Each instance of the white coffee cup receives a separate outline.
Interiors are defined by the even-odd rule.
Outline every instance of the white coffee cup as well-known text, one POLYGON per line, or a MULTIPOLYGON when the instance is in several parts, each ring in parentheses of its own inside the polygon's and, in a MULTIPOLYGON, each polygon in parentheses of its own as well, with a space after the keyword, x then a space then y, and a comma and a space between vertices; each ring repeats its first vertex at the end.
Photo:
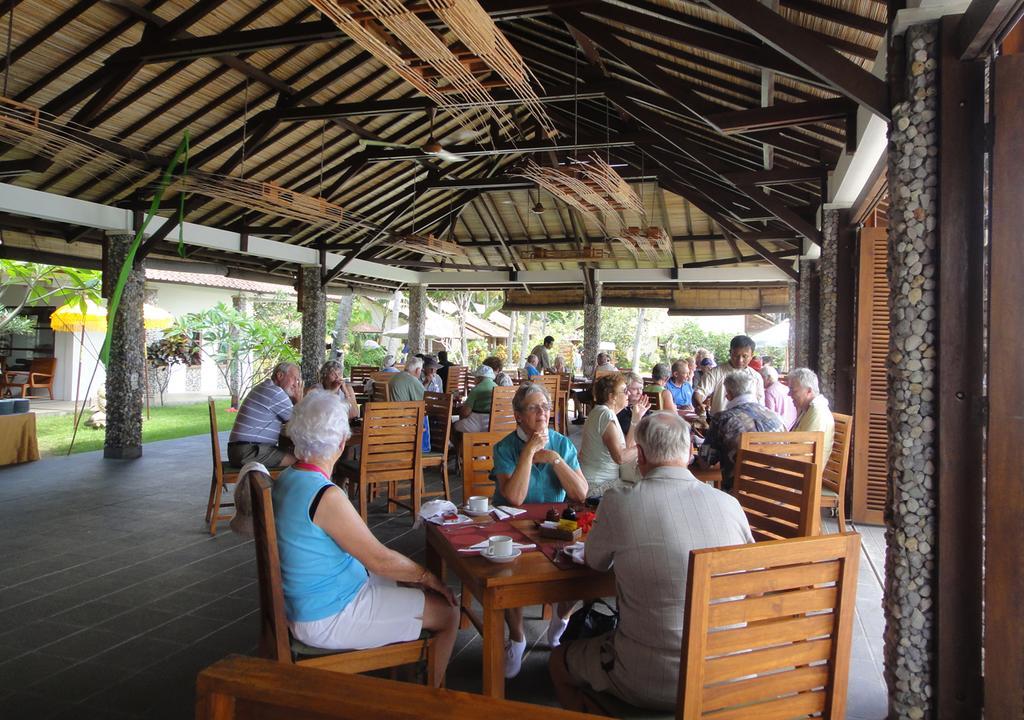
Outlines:
POLYGON ((489 503, 488 497, 484 496, 470 496, 467 501, 467 507, 471 512, 480 513, 485 513, 488 511, 489 503))
POLYGON ((488 541, 487 554, 493 557, 507 557, 513 554, 513 541, 511 537, 502 535, 490 536, 488 541))

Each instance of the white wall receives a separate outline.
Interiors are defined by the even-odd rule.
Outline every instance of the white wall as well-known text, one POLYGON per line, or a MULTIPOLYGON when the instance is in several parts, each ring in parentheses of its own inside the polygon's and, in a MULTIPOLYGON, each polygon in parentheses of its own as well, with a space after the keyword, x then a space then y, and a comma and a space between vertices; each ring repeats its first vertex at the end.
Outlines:
POLYGON ((83 337, 81 333, 56 332, 55 337, 55 356, 57 360, 57 374, 54 385, 54 395, 56 400, 72 401, 77 398, 81 401, 95 397, 97 390, 105 384, 105 368, 97 358, 105 336, 99 332, 86 332, 83 337), (95 375, 90 388, 90 379, 95 371, 95 375), (76 382, 78 386, 78 393, 76 396, 76 382), (79 360, 81 360, 81 368, 79 372, 79 360))

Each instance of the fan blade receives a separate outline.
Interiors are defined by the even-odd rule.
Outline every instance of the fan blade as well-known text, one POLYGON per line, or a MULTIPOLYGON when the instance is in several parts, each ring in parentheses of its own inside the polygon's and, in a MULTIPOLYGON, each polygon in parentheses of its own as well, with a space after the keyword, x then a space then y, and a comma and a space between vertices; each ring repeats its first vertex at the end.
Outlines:
POLYGON ((455 154, 443 149, 439 150, 441 151, 427 154, 433 155, 443 161, 456 163, 461 162, 465 162, 469 160, 469 158, 455 154))
POLYGON ((365 146, 386 147, 409 149, 419 149, 418 145, 405 144, 361 138, 359 141, 360 144, 365 146))

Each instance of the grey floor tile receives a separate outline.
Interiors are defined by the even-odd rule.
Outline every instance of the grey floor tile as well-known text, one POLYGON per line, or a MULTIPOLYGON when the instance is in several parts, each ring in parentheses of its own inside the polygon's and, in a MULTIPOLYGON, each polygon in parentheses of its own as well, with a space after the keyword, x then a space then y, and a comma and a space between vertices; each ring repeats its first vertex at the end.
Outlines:
POLYGON ((66 659, 40 652, 32 652, 7 661, 0 664, 0 692, 11 692, 22 691, 30 685, 44 678, 49 677, 65 670, 72 664, 66 659))
POLYGON ((19 651, 34 651, 44 646, 79 632, 83 629, 79 626, 49 621, 40 621, 19 627, 0 636, 0 643, 19 651))
POLYGON ((158 610, 145 606, 140 608, 135 608, 108 620, 101 624, 101 628, 116 634, 123 639, 143 634, 159 626, 176 619, 178 614, 171 612, 158 610))
POLYGON ((61 613, 54 615, 51 619, 56 622, 85 626, 99 625, 116 616, 127 612, 126 608, 122 605, 101 601, 94 601, 76 607, 61 613))
POLYGON ((194 643, 206 636, 211 634, 224 625, 223 621, 215 619, 188 615, 175 618, 163 625, 151 631, 146 635, 159 639, 188 644, 194 643))
POLYGON ((61 672, 33 683, 29 690, 47 695, 61 701, 78 702, 100 690, 113 685, 132 671, 125 671, 107 664, 93 661, 88 661, 73 666, 61 672))
POLYGON ((121 635, 98 628, 93 627, 84 629, 79 632, 47 645, 40 650, 45 653, 74 661, 84 661, 105 651, 124 640, 121 635))
POLYGON ((48 695, 31 692, 18 692, 5 696, 0 702, 0 717, 9 718, 13 720, 50 720, 71 707, 70 703, 48 695))

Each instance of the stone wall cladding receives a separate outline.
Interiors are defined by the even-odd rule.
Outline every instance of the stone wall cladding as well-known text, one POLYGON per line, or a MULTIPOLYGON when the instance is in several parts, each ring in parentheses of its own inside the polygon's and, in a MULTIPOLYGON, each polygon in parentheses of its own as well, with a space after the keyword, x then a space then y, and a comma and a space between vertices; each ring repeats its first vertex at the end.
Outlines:
POLYGON ((820 325, 818 369, 820 391, 831 400, 835 398, 835 353, 837 310, 836 295, 839 212, 835 210, 825 210, 823 216, 821 256, 819 262, 819 321, 820 325))
POLYGON ((427 307, 426 286, 422 285, 410 285, 409 290, 409 312, 408 351, 410 355, 426 352, 425 333, 426 311, 427 307))
MULTIPOLYGON (((139 263, 128 275, 114 320, 109 359, 106 369, 107 420, 104 444, 104 458, 137 458, 142 454, 142 414, 144 399, 143 307, 145 274, 144 263, 139 263)), ((108 235, 108 255, 110 266, 115 277, 114 285, 134 238, 131 234, 112 234, 108 235)))
POLYGON ((799 366, 797 360, 799 327, 798 316, 798 296, 799 286, 795 283, 790 283, 788 287, 788 306, 787 310, 790 321, 789 332, 789 348, 788 369, 792 369, 799 366))
POLYGON ((325 357, 326 317, 326 293, 321 281, 320 266, 305 266, 301 275, 302 285, 299 290, 303 294, 302 313, 301 348, 302 359, 301 364, 302 377, 306 387, 319 382, 319 371, 325 357))
POLYGON ((888 361, 889 494, 887 506, 887 566, 885 596, 885 667, 891 718, 922 718, 930 715, 933 699, 932 677, 936 545, 935 532, 936 357, 937 325, 936 313, 938 164, 937 90, 938 24, 911 26, 906 35, 908 99, 893 108, 888 161, 891 204, 888 243, 888 277, 890 285, 891 334, 888 361))
MULTIPOLYGON (((602 298, 602 283, 594 283, 594 294, 593 303, 584 303, 584 336, 583 359, 583 372, 590 375, 593 371, 600 341, 600 318, 602 298)), ((568 364, 569 358, 565 358, 568 364)))

